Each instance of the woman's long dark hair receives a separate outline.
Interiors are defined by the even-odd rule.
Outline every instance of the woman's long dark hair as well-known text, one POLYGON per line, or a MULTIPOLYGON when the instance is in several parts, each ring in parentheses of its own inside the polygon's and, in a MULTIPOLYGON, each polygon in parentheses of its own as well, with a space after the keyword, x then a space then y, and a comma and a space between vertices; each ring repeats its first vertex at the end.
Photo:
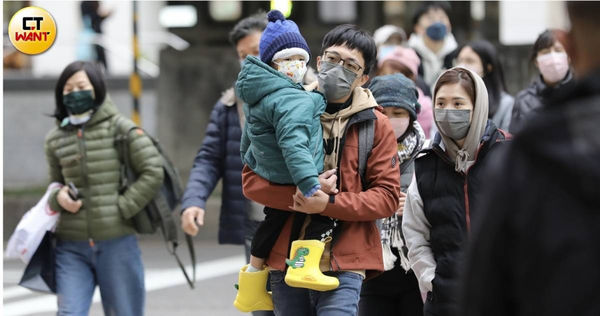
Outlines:
POLYGON ((506 87, 501 63, 498 57, 495 47, 489 42, 485 40, 477 40, 465 45, 458 50, 457 56, 464 47, 469 47, 481 58, 483 69, 483 80, 488 91, 489 105, 489 117, 492 117, 498 109, 501 101, 502 93, 506 91, 506 87))
POLYGON ((53 115, 57 120, 62 121, 68 114, 65 106, 63 103, 63 90, 66 83, 71 76, 77 72, 83 70, 88 77, 93 87, 95 99, 94 103, 96 107, 100 106, 104 101, 106 94, 106 87, 102 71, 94 64, 90 62, 80 61, 75 61, 65 67, 58 80, 55 87, 55 101, 56 107, 53 115))

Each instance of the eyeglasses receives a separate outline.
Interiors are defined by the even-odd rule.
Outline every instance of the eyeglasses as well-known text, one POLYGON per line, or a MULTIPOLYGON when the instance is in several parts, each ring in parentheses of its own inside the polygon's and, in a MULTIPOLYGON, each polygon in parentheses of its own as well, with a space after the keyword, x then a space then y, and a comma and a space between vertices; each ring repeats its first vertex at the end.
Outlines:
POLYGON ((334 64, 338 64, 341 62, 343 62, 342 66, 346 69, 355 73, 358 74, 363 67, 361 66, 357 63, 351 60, 342 59, 340 55, 338 53, 326 51, 324 53, 323 60, 330 63, 334 64))

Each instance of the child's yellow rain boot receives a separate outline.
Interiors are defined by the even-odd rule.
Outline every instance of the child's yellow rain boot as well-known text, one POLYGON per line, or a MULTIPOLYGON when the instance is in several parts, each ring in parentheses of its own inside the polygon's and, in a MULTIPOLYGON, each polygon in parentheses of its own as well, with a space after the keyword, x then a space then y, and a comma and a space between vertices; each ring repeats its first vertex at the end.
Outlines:
POLYGON ((292 242, 290 254, 291 260, 285 260, 288 267, 285 279, 286 284, 293 287, 305 288, 320 291, 327 291, 335 289, 339 286, 339 280, 334 277, 324 275, 320 270, 319 265, 321 257, 325 247, 325 243, 318 240, 297 240, 292 242))
POLYGON ((239 273, 238 285, 235 285, 238 289, 237 295, 233 305, 242 312, 248 312, 264 310, 273 310, 273 305, 271 293, 266 290, 267 279, 269 271, 266 268, 260 271, 254 272, 246 272, 248 265, 242 267, 239 273))

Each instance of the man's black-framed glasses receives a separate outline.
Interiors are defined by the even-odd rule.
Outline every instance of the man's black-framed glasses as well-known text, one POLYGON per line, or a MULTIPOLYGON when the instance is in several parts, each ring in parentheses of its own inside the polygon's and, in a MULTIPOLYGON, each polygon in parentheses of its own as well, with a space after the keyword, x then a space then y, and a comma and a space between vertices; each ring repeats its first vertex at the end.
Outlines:
POLYGON ((342 66, 346 69, 355 73, 358 74, 363 67, 354 61, 345 59, 342 59, 340 55, 338 53, 329 51, 325 51, 323 55, 323 60, 330 63, 335 64, 339 64, 341 60, 343 62, 342 66))

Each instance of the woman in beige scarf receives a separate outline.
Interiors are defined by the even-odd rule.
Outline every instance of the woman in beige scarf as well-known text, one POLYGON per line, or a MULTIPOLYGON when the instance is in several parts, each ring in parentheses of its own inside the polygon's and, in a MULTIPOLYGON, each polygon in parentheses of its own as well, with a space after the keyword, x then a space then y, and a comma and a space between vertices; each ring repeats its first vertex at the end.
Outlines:
POLYGON ((443 73, 437 81, 434 90, 434 119, 439 131, 432 144, 415 162, 415 176, 408 189, 402 225, 408 251, 409 262, 419 282, 420 289, 426 299, 424 309, 424 315, 457 315, 457 285, 462 250, 469 236, 471 218, 479 214, 473 206, 483 195, 486 185, 493 184, 486 176, 487 163, 492 161, 499 147, 509 136, 497 128, 492 121, 488 121, 488 99, 487 90, 483 81, 477 74, 464 68, 456 67, 443 73))

